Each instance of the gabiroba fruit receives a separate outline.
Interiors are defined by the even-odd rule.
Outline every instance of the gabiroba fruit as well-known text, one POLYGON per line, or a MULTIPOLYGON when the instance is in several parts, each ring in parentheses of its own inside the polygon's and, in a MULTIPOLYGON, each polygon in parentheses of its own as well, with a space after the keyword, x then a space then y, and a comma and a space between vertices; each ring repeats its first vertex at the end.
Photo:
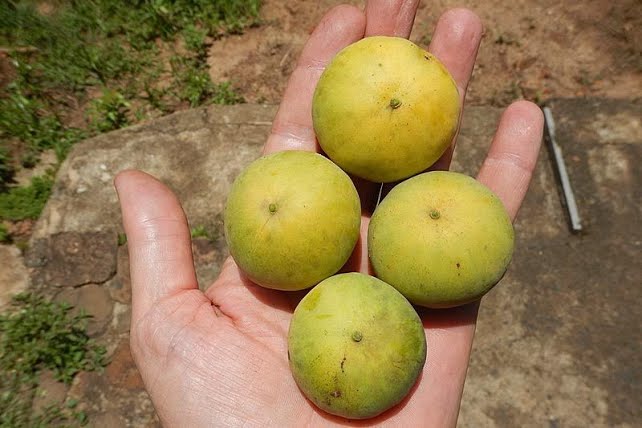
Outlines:
POLYGON ((411 304, 391 286, 376 278, 361 273, 348 273, 333 276, 321 282, 305 296, 294 311, 288 334, 288 354, 293 378, 307 398, 320 408, 332 414, 352 419, 362 419, 374 417, 397 405, 409 393, 424 365, 426 357, 426 339, 422 322, 411 304))
POLYGON ((321 76, 314 93, 312 111, 314 129, 322 149, 336 164, 349 173, 374 182, 391 182, 401 180, 424 171, 440 158, 451 143, 457 129, 460 110, 460 100, 457 86, 446 68, 431 54, 406 39, 395 37, 376 36, 363 39, 345 48, 336 55, 321 76))

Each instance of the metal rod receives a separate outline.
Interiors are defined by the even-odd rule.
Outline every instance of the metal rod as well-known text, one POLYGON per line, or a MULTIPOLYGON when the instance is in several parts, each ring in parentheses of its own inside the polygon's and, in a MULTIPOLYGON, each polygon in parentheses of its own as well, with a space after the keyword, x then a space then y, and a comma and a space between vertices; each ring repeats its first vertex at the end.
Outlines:
POLYGON ((545 118, 548 138, 554 157, 554 161, 561 183, 563 193, 571 224, 572 232, 580 232, 582 228, 580 217, 575 197, 572 188, 563 157, 562 149, 558 144, 555 137, 555 124, 550 107, 544 107, 543 110, 545 118))

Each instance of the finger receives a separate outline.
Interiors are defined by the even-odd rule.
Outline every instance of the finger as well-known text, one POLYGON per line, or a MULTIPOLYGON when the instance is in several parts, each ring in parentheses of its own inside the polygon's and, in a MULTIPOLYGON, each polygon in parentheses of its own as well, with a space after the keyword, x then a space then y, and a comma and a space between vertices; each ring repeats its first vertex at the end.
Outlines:
MULTIPOLYGON (((468 9, 459 8, 447 11, 441 16, 437 24, 429 49, 445 66, 453 77, 459 92, 461 109, 462 113, 467 88, 472 72, 483 32, 483 26, 478 16, 468 9)), ((451 145, 437 162, 430 168, 436 170, 448 170, 455 144, 456 136, 451 145)))
POLYGON ((303 50, 296 67, 290 78, 278 111, 274 120, 271 134, 268 139, 263 151, 266 154, 282 150, 299 150, 318 151, 317 145, 312 123, 312 99, 315 87, 322 72, 330 61, 341 49, 363 37, 365 26, 365 16, 360 10, 352 6, 340 5, 330 10, 323 18, 310 37, 303 50))
POLYGON ((185 215, 175 195, 163 184, 149 175, 139 171, 126 171, 119 173, 115 180, 115 184, 121 207, 124 226, 128 244, 132 291, 132 319, 134 323, 158 301, 179 291, 198 288, 192 257, 190 235, 185 215))
POLYGON ((445 66, 453 77, 457 85, 462 102, 470 79, 479 47, 483 29, 481 21, 478 16, 468 9, 459 8, 450 10, 444 13, 440 18, 435 29, 429 49, 445 66))
POLYGON ((536 163, 542 140, 544 120, 541 109, 536 105, 527 101, 519 101, 510 105, 503 114, 488 154, 478 174, 478 180, 490 188, 502 201, 512 219, 515 218, 527 191, 536 163))
POLYGON ((365 36, 386 35, 408 38, 412 29, 419 0, 369 0, 366 5, 366 27, 365 36))

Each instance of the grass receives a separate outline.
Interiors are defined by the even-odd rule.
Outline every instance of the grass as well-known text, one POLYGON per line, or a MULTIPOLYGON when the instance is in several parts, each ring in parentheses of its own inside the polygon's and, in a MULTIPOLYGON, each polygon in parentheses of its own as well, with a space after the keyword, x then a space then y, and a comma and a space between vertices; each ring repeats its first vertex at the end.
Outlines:
POLYGON ((191 238, 195 239, 200 238, 205 238, 211 241, 213 239, 212 235, 206 226, 202 225, 198 225, 191 228, 190 231, 191 238))
POLYGON ((11 160, 9 152, 6 148, 0 146, 0 191, 4 191, 6 188, 6 183, 8 183, 12 180, 15 173, 15 169, 11 163, 11 160))
POLYGON ((19 186, 10 188, 7 192, 0 193, 0 219, 15 221, 26 219, 37 219, 45 205, 50 194, 53 183, 53 177, 46 175, 33 177, 30 184, 26 186, 19 186))
POLYGON ((50 370, 56 380, 69 385, 78 372, 99 370, 105 366, 105 349, 92 341, 86 333, 88 316, 81 311, 76 315, 71 314, 72 307, 65 303, 54 302, 43 297, 32 293, 24 293, 14 297, 11 310, 0 316, 0 427, 61 425, 68 426, 85 424, 87 420, 86 413, 75 410, 77 403, 68 401, 62 406, 50 405, 39 411, 33 412, 32 404, 38 390, 39 376, 44 370, 50 370))
POLYGON ((85 138, 179 110, 212 103, 231 104, 244 102, 230 82, 211 82, 207 66, 207 49, 212 40, 242 31, 249 26, 258 24, 259 0, 134 0, 126 2, 119 0, 63 0, 45 3, 51 10, 42 10, 34 0, 0 1, 0 45, 9 55, 12 82, 0 88, 0 220, 17 220, 36 217, 50 188, 46 186, 47 176, 19 188, 13 180, 18 169, 35 167, 43 150, 54 150, 60 164, 75 142, 85 138), (6 204, 19 202, 11 209, 6 204))
POLYGON ((0 223, 0 243, 10 243, 11 239, 8 230, 5 225, 0 223))

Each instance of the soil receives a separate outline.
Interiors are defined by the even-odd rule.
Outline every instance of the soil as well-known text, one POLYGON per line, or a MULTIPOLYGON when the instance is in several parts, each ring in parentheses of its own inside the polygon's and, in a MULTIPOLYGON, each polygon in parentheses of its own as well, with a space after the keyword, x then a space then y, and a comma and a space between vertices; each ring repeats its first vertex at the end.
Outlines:
MULTIPOLYGON (((465 4, 482 18, 485 30, 467 97, 469 104, 504 106, 516 99, 524 98, 539 102, 558 97, 599 96, 621 98, 639 97, 642 87, 642 16, 639 12, 639 0, 562 2, 549 0, 470 0, 465 4)), ((334 0, 304 1, 265 0, 261 11, 262 25, 248 30, 243 34, 229 37, 213 42, 208 59, 213 81, 230 80, 248 102, 278 103, 305 41, 325 12, 342 1, 334 0)), ((449 0, 421 1, 411 36, 412 41, 424 46, 429 43, 432 30, 440 15, 449 8, 461 6, 461 2, 449 0)), ((361 7, 362 1, 347 1, 361 7)))

